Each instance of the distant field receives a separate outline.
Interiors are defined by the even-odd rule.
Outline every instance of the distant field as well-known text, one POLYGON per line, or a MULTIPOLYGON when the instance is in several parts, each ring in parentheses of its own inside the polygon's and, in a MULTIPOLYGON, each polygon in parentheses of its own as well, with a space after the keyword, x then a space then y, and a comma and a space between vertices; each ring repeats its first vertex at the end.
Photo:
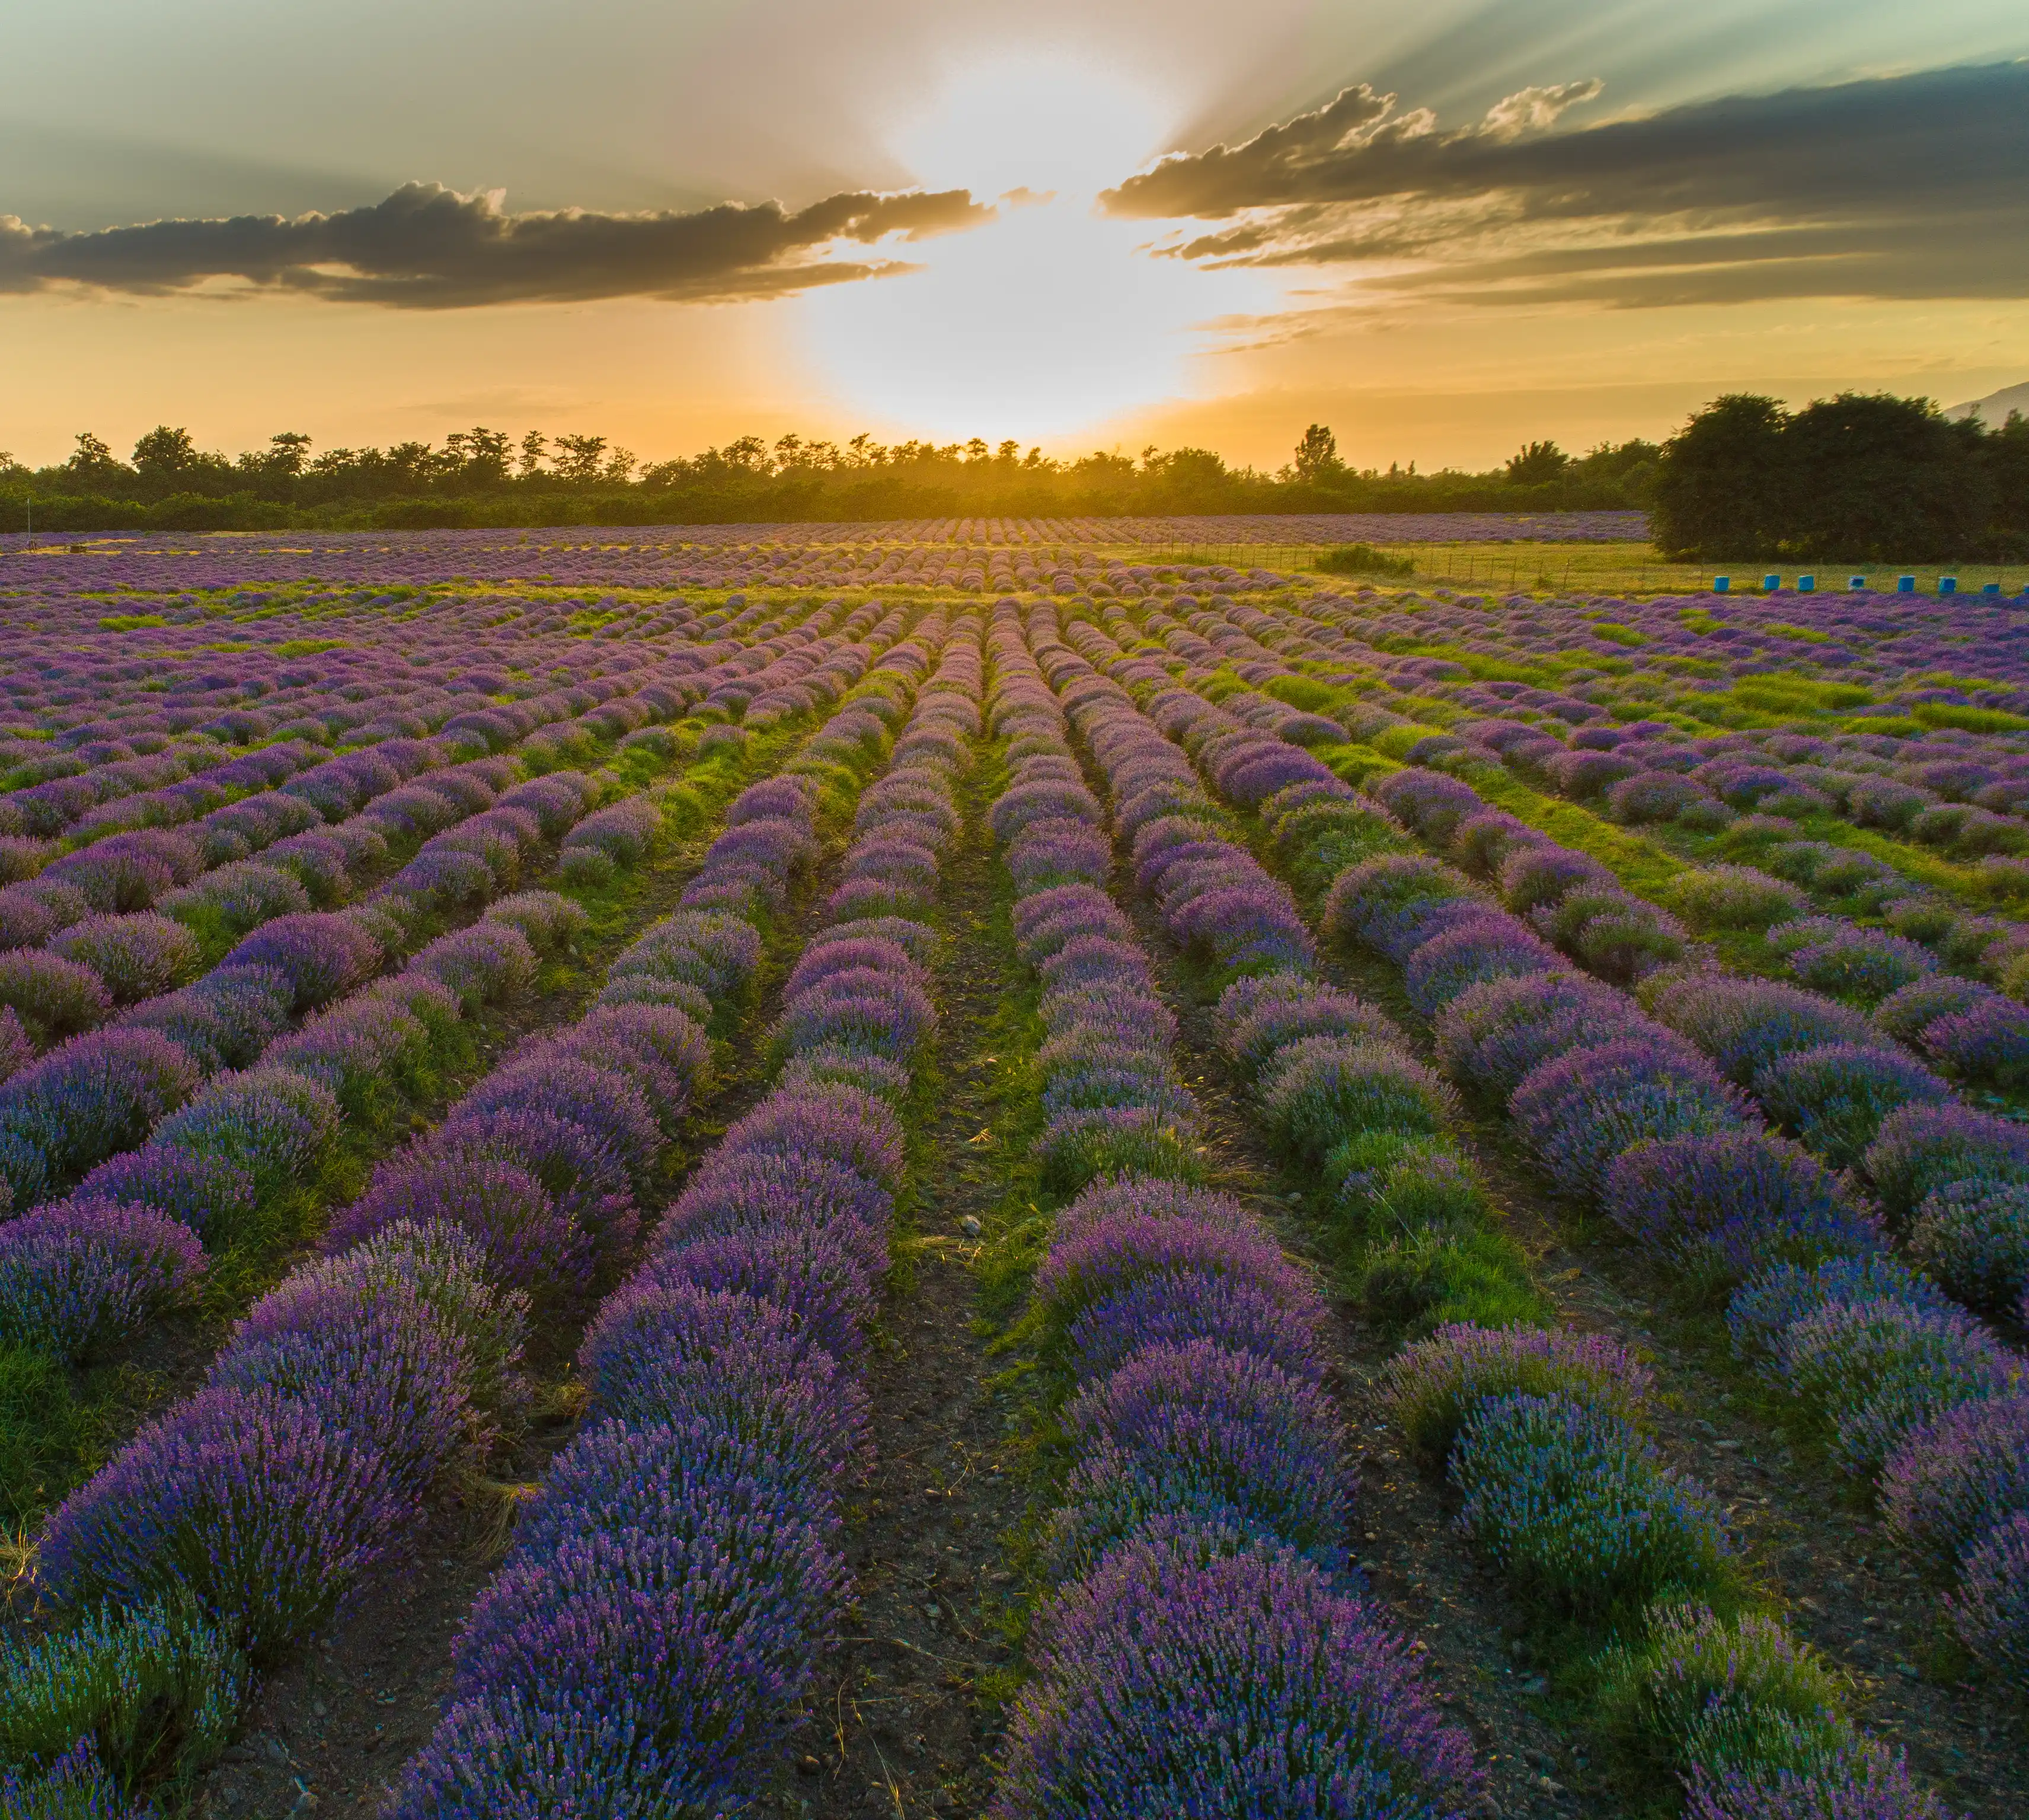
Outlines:
MULTIPOLYGON (((0 537, 0 589, 60 578, 65 589, 149 591, 158 587, 241 586, 334 580, 417 585, 449 580, 570 587, 592 581, 617 587, 920 586, 1004 591, 1099 563, 1309 574, 1326 550, 1357 542, 1414 563, 1411 575, 1378 578, 1386 585, 1627 595, 1702 592, 1726 573, 1735 592, 1758 591, 1768 564, 1682 564, 1663 560, 1648 542, 1641 514, 1231 516, 1044 520, 936 520, 869 522, 398 532, 170 534, 159 537, 0 537)), ((1875 591, 1893 591, 1897 576, 1914 575, 1919 592, 1933 595, 1947 574, 1967 592, 1996 582, 2011 596, 2029 583, 2029 567, 1838 562, 1814 566, 1819 591, 1839 592, 1857 574, 1875 591)), ((1782 566, 1783 586, 1794 587, 1798 570, 1782 566)))
MULTIPOLYGON (((1426 585, 1615 594, 1676 593, 1708 590, 1718 574, 1729 575, 1733 592, 1759 590, 1764 574, 1780 572, 1784 588, 1793 588, 1801 574, 1814 575, 1819 591, 1842 592, 1853 576, 1863 574, 1873 591, 1893 591, 1900 575, 1914 575, 1918 592, 1935 595, 1941 577, 1955 576, 1962 591, 1975 592, 1989 582, 1999 582, 2005 594, 2015 594, 2029 582, 2029 566, 1905 564, 1859 562, 1819 563, 1801 568, 1793 563, 1688 564, 1666 562, 1645 542, 1574 543, 1539 541, 1495 544, 1461 539, 1431 545, 1383 539, 1371 540, 1378 549, 1415 560, 1414 583, 1426 585)), ((1285 566, 1297 569, 1313 566, 1316 552, 1292 551, 1285 566)))

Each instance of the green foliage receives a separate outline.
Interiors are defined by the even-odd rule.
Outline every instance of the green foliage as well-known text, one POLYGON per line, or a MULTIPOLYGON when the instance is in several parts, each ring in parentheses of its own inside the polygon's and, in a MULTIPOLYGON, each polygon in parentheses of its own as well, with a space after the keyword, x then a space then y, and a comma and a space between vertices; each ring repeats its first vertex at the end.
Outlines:
POLYGON ((1350 575, 1371 574, 1406 577, 1414 573, 1415 565, 1412 557, 1396 557, 1362 541, 1330 549, 1317 557, 1315 567, 1326 574, 1350 575))
POLYGON ((1397 1338, 1419 1339, 1448 1324, 1466 1323, 1483 1327, 1545 1325, 1554 1318, 1554 1306, 1530 1280, 1526 1257, 1511 1239, 1493 1231, 1446 1231, 1432 1229, 1389 1242, 1370 1254, 1361 1272, 1359 1288, 1363 1312, 1374 1324, 1397 1338))
POLYGON ((1602 1662, 1597 1703, 1603 1729, 1626 1760, 1647 1770, 1684 1775, 1695 1766, 1806 1769, 1852 1746, 1855 1732, 1843 1712, 1844 1684, 1823 1658, 1770 1619, 1751 1615, 1727 1620, 1696 1606, 1664 1606, 1649 1614, 1646 1639, 1610 1651, 1602 1662))
POLYGON ((2029 540, 2029 433, 2016 420, 1992 433, 1975 420, 1947 421, 1930 400, 1847 392, 1791 413, 1771 397, 1732 394, 1716 400, 1663 447, 1658 466, 1652 518, 1657 547, 1674 559, 1939 562, 1985 552, 2005 557, 2029 540))
POLYGON ((58 1363, 30 1348, 0 1346, 0 1515, 10 1526, 26 1521, 74 1482, 87 1445, 87 1420, 76 1397, 68 1375, 58 1363))
POLYGON ((161 1783, 183 1785, 213 1762, 229 1743, 251 1688, 251 1673, 243 1657, 203 1620, 193 1603, 179 1603, 91 1614, 74 1629, 43 1637, 0 1641, 0 1762, 46 1766, 80 1740, 90 1740, 112 1779, 128 1794, 161 1783))

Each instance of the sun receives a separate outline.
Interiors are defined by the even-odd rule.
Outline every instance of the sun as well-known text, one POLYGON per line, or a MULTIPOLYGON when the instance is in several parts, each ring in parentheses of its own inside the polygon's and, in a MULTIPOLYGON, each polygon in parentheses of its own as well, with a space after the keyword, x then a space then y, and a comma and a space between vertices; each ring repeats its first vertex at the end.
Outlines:
POLYGON ((1252 282, 1148 254, 1146 225, 1107 220, 1094 212, 1094 199, 1163 150, 1170 120, 1160 97, 1122 75, 1074 58, 1023 52, 956 69, 892 135, 892 150, 926 188, 964 188, 1000 203, 999 218, 985 227, 905 248, 921 270, 876 282, 840 285, 808 294, 799 305, 804 339, 820 375, 844 407, 936 438, 1055 439, 1185 392, 1207 318, 1248 308, 1252 282))

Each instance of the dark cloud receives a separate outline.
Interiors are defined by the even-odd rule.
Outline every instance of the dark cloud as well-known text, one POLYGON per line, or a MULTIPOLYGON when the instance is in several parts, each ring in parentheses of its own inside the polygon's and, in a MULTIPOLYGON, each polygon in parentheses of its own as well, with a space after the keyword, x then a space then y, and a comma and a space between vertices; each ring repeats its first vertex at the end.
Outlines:
POLYGON ((911 240, 977 225, 994 214, 965 191, 837 194, 792 212, 773 203, 721 206, 689 213, 599 214, 581 210, 508 214, 499 192, 467 195, 435 184, 408 184, 379 203, 334 214, 166 221, 91 232, 63 233, 0 216, 0 291, 28 291, 66 283, 139 294, 171 292, 222 278, 340 301, 428 308, 639 296, 708 302, 769 296, 895 270, 895 262, 827 256, 842 242, 869 247, 895 236, 911 240))
POLYGON ((1599 94, 1595 83, 1522 91, 1464 130, 1441 131, 1428 113, 1397 113, 1395 98, 1361 87, 1241 145, 1167 159, 1101 199, 1116 215, 1218 221, 1222 225, 1164 248, 1190 260, 1256 265, 1388 264, 1398 268, 1363 278, 1367 289, 1486 303, 1577 299, 1636 306, 1808 295, 2018 297, 2029 292, 2029 62, 1928 72, 1756 97, 1732 97, 1579 130, 1556 129, 1563 110, 1599 94))

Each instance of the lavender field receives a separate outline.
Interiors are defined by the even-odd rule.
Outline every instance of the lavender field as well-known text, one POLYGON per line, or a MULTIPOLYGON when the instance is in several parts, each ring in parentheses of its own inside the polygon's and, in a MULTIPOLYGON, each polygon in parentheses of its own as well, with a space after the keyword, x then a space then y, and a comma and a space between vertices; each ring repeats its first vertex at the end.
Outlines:
MULTIPOLYGON (((2029 1808, 2029 609, 2005 598, 1873 592, 1644 596, 1413 588, 1183 553, 1375 534, 1337 517, 95 539, 0 557, 0 1468, 11 1592, 0 1644, 0 1782, 9 1815, 577 1816, 1692 1815, 1695 1820, 1999 1820, 2029 1808)), ((1541 522, 1445 518, 1390 540, 1545 539, 1541 522)), ((1581 536, 1640 537, 1634 514, 1603 514, 1581 536)))

